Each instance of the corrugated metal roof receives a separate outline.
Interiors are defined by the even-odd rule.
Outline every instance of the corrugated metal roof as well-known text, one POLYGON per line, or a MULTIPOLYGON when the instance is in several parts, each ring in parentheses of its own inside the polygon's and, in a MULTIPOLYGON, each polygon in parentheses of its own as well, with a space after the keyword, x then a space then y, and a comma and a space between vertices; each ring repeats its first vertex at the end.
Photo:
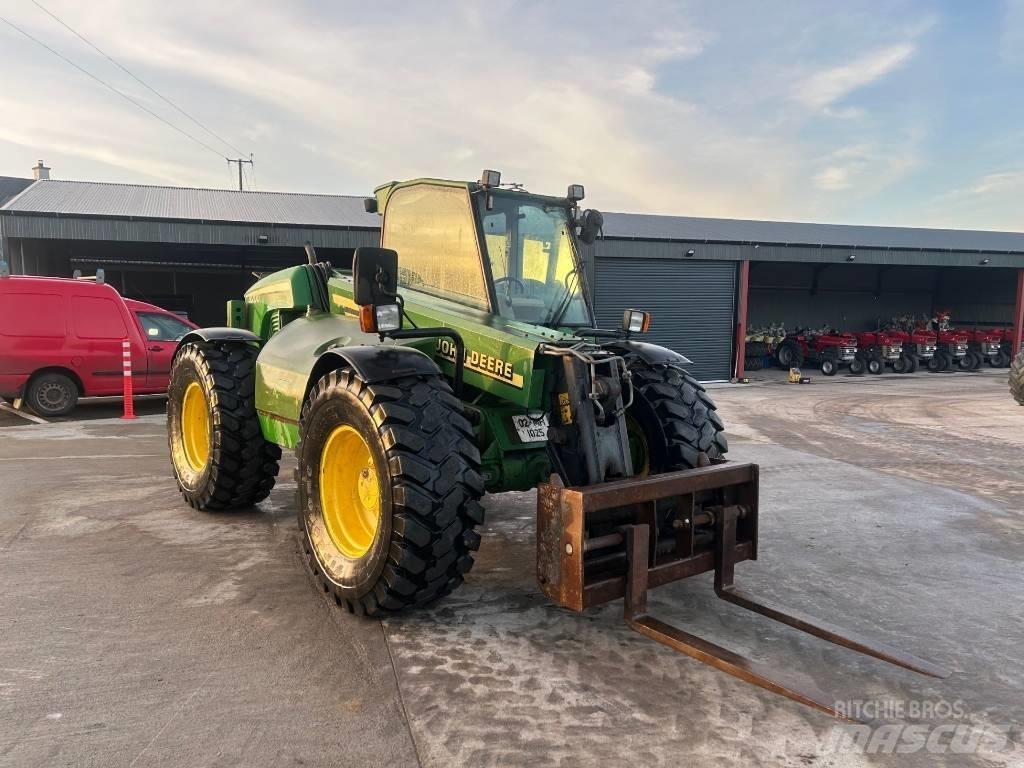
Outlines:
POLYGON ((36 183, 17 198, 2 206, 0 210, 22 213, 232 222, 240 223, 372 228, 380 228, 378 215, 365 213, 362 197, 351 196, 222 190, 55 180, 44 180, 36 183))
POLYGON ((34 179, 29 179, 14 177, 0 176, 0 206, 18 194, 34 183, 34 179))
POLYGON ((1024 252, 1024 233, 962 230, 825 224, 704 218, 625 213, 606 213, 604 231, 606 237, 663 240, 679 240, 820 246, 822 245, 920 250, 947 250, 1024 252))
MULTIPOLYGON (((37 181, 0 177, 0 201, 6 181, 22 183, 17 197, 0 206, 0 211, 97 217, 297 225, 313 227, 344 227, 379 229, 379 216, 365 212, 361 196, 259 192, 54 180, 37 181)), ((606 213, 604 235, 612 238, 875 248, 885 249, 978 251, 1024 253, 1024 233, 825 224, 688 217, 627 213, 606 213)))

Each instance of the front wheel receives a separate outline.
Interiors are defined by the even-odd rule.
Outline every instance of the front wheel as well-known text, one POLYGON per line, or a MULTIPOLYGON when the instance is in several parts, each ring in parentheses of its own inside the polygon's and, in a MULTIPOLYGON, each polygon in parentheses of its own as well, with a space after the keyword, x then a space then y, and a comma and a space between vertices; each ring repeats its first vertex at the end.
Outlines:
POLYGON ((863 359, 859 358, 856 358, 849 363, 849 370, 852 375, 859 376, 865 372, 865 363, 863 359))
POLYGON ((907 373, 909 366, 909 359, 906 355, 902 355, 894 360, 893 359, 892 365, 894 373, 901 374, 907 373))
POLYGON ((837 371, 837 364, 834 359, 826 357, 822 360, 820 368, 821 371, 824 376, 834 376, 837 371))
POLYGON ((264 439, 255 406, 255 368, 257 350, 249 344, 199 341, 186 344, 175 356, 170 376, 167 410, 168 440, 173 470, 182 495, 193 508, 201 510, 229 510, 249 508, 266 498, 274 486, 281 455, 280 447, 264 439))
POLYGON ((321 587, 351 613, 374 616, 426 604, 453 591, 473 565, 472 552, 479 548, 480 536, 473 529, 484 521, 479 501, 484 489, 472 428, 463 414, 463 406, 440 376, 404 376, 385 383, 366 384, 352 369, 340 368, 317 381, 303 408, 297 449, 298 515, 310 568, 321 587))
POLYGON ((881 375, 884 366, 883 363, 880 359, 872 357, 866 361, 866 368, 867 372, 873 375, 881 375))

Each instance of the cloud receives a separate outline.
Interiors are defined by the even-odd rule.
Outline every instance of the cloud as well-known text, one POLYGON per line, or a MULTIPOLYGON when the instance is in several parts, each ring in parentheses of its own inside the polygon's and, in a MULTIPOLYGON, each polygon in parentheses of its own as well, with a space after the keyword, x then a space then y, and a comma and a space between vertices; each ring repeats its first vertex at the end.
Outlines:
POLYGON ((814 110, 822 110, 841 100, 854 91, 878 80, 906 63, 914 55, 915 47, 912 43, 902 43, 873 50, 848 63, 813 74, 797 83, 791 96, 794 100, 814 110))
POLYGON ((829 192, 844 192, 847 196, 862 197, 876 193, 902 179, 920 164, 919 148, 921 133, 909 132, 901 137, 894 137, 886 143, 863 142, 842 147, 832 152, 820 161, 824 165, 811 179, 817 189, 829 192))

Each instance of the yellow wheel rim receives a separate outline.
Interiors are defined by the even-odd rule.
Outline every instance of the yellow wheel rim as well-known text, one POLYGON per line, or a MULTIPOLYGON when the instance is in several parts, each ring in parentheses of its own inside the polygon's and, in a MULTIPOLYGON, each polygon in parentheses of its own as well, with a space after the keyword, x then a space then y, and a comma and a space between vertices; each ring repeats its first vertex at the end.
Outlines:
POLYGON ((368 444, 354 428, 348 425, 340 425, 331 432, 321 452, 319 474, 319 494, 322 513, 327 532, 337 548, 348 558, 357 559, 366 554, 372 545, 379 525, 381 508, 380 489, 377 469, 368 444))
POLYGON ((201 386, 198 382, 192 382, 187 386, 182 403, 181 418, 181 430, 183 447, 186 461, 193 471, 201 471, 207 464, 210 454, 210 418, 206 398, 201 386))
POLYGON ((634 476, 645 477, 650 474, 650 451, 646 436, 640 424, 630 415, 626 415, 626 422, 627 437, 633 466, 634 476))

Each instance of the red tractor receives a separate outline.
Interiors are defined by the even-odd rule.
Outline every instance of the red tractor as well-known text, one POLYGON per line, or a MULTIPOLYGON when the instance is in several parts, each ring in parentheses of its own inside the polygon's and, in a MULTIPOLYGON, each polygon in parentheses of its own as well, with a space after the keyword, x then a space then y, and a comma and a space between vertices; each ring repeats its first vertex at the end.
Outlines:
POLYGON ((857 338, 851 334, 841 333, 829 328, 818 330, 800 330, 787 334, 776 350, 776 361, 782 369, 798 368, 807 361, 818 365, 823 375, 828 376, 835 375, 841 367, 848 367, 851 374, 858 375, 863 374, 866 366, 864 360, 857 356, 857 338))
POLYGON ((856 332, 857 348, 857 356, 864 361, 867 372, 875 375, 883 373, 885 366, 890 365, 896 373, 910 373, 910 360, 903 352, 903 342, 897 333, 881 330, 872 332, 856 332))
POLYGON ((966 357, 969 347, 967 334, 951 328, 949 322, 951 314, 947 311, 941 311, 936 313, 935 317, 925 322, 919 329, 927 332, 936 339, 936 351, 928 366, 929 370, 935 372, 944 372, 953 369, 962 369, 961 359, 966 357))
POLYGON ((1000 341, 1000 353, 995 357, 990 357, 988 360, 989 365, 996 368, 1005 368, 1009 367, 1016 354, 1020 352, 1021 344, 1014 344, 1013 330, 1008 327, 990 329, 990 333, 999 337, 1000 341))
MULTIPOLYGON (((930 362, 934 357, 936 352, 936 339, 933 333, 917 329, 909 330, 893 329, 887 331, 890 336, 901 343, 903 348, 903 356, 906 360, 904 373, 914 373, 921 366, 929 366, 930 362)), ((894 363, 894 370, 898 370, 894 363)))
POLYGON ((968 342, 968 352, 959 362, 961 370, 977 371, 986 360, 989 365, 995 367, 995 361, 998 361, 1002 353, 1001 345, 1002 341, 1001 334, 996 332, 975 329, 959 331, 967 336, 968 342))

